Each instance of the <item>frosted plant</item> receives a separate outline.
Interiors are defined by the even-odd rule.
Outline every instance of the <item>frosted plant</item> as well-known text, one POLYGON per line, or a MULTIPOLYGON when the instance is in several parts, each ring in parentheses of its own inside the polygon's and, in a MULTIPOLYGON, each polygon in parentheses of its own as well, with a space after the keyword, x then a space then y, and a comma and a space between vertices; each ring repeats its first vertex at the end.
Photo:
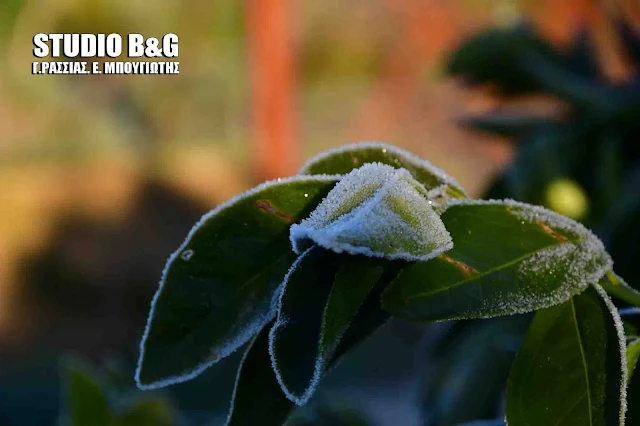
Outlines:
POLYGON ((634 405, 626 406, 626 395, 639 385, 628 375, 638 358, 635 349, 625 351, 626 338, 618 311, 608 295, 633 306, 640 306, 640 294, 613 272, 613 263, 601 241, 583 225, 549 210, 511 200, 472 200, 452 177, 427 161, 385 143, 353 144, 323 153, 306 164, 297 176, 264 184, 227 202, 203 217, 168 261, 152 306, 142 342, 136 380, 140 388, 154 388, 188 380, 247 343, 233 393, 227 425, 281 425, 296 405, 305 405, 328 369, 391 317, 415 321, 439 321, 455 319, 495 317, 536 312, 513 365, 506 394, 506 417, 509 425, 621 425, 636 415, 634 405))
POLYGON ((308 246, 315 244, 338 253, 360 254, 382 258, 426 261, 452 248, 451 238, 440 218, 433 209, 425 188, 413 178, 408 171, 377 163, 369 163, 345 175, 307 219, 298 224, 292 225, 290 231, 293 250, 299 254, 308 246))

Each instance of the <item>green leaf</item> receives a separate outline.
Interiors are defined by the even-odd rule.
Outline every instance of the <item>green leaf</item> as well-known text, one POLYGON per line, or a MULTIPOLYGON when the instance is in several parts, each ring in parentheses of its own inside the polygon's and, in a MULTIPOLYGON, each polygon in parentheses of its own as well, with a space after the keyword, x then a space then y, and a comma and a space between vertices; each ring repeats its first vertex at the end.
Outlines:
POLYGON ((269 350, 276 377, 287 397, 299 405, 303 405, 310 396, 320 377, 314 375, 317 349, 322 325, 322 313, 331 290, 331 286, 340 264, 341 257, 345 257, 317 246, 313 246, 303 253, 294 264, 285 278, 276 324, 271 329, 269 350))
POLYGON ((588 283, 597 283, 607 270, 611 270, 612 262, 601 242, 582 225, 543 208, 510 201, 459 201, 440 215, 454 242, 454 249, 427 262, 416 262, 406 267, 385 291, 382 298, 383 306, 394 316, 412 320, 437 320, 486 317, 528 312, 561 303, 584 290, 588 283))
POLYGON ((474 36, 465 42, 453 52, 447 63, 447 67, 450 74, 462 76, 465 80, 473 84, 494 83, 498 92, 509 95, 516 95, 529 93, 533 91, 540 90, 540 86, 530 76, 529 71, 520 60, 520 55, 524 52, 535 51, 550 57, 557 57, 556 53, 529 25, 518 25, 511 28, 486 30, 474 36))
POLYGON ((433 202, 427 199, 425 188, 420 184, 405 170, 398 170, 386 165, 372 163, 363 166, 345 175, 307 219, 290 227, 291 239, 294 251, 299 254, 312 245, 316 244, 338 253, 344 252, 388 259, 425 260, 432 258, 452 247, 451 238, 440 218, 432 206, 433 202))
POLYGON ((70 359, 65 362, 63 366, 66 387, 65 394, 68 423, 73 426, 84 426, 88 425, 97 426, 106 426, 110 425, 111 417, 108 398, 102 384, 100 383, 96 373, 88 366, 78 359, 70 359))
POLYGON ((627 360, 628 376, 630 382, 631 380, 638 361, 640 357, 640 338, 638 338, 629 343, 626 350, 627 360))
POLYGON ((629 385, 627 391, 627 401, 629 401, 626 423, 628 425, 636 425, 640 424, 640 374, 633 374, 635 369, 637 369, 638 360, 640 357, 640 339, 637 339, 629 343, 626 350, 629 381, 629 385))
POLYGON ((343 336, 384 271, 384 262, 360 256, 340 256, 315 246, 306 251, 293 266, 285 281, 277 322, 271 332, 270 352, 278 379, 288 397, 298 405, 304 405, 312 395, 320 379, 327 368, 343 336))
POLYGON ((610 294, 628 303, 636 306, 640 306, 640 292, 630 286, 620 277, 612 271, 608 271, 599 284, 610 294))
POLYGON ((524 51, 519 54, 519 59, 528 72, 532 80, 540 87, 543 92, 553 95, 573 105, 592 108, 606 108, 612 106, 619 96, 615 90, 596 80, 590 79, 571 71, 565 64, 558 61, 553 58, 535 51, 524 51))
POLYGON ((293 403, 287 399, 282 391, 274 373, 269 355, 269 332, 272 322, 262 329, 258 335, 254 337, 245 354, 238 373, 232 398, 230 410, 226 426, 252 426, 256 425, 269 426, 279 426, 283 424, 292 411, 293 403))
POLYGON ((172 426, 178 424, 178 418, 176 410, 173 406, 167 399, 159 397, 147 397, 135 400, 127 410, 113 422, 112 426, 172 426))
POLYGON ((539 311, 535 316, 524 342, 515 359, 508 384, 507 395, 507 421, 510 426, 529 426, 550 425, 565 426, 606 426, 624 424, 625 390, 627 372, 622 325, 616 309, 602 288, 596 284, 563 304, 539 311))
POLYGON ((573 72, 585 77, 592 79, 606 79, 602 72, 598 62, 595 43, 590 36, 589 31, 584 27, 575 37, 569 49, 565 54, 567 67, 573 72))
POLYGON ((305 175, 330 174, 345 174, 367 163, 381 163, 397 168, 404 168, 429 191, 434 191, 432 196, 439 194, 454 198, 466 198, 466 193, 460 184, 442 170, 427 161, 416 156, 409 152, 389 144, 381 143, 359 143, 342 146, 336 149, 326 151, 310 159, 298 173, 305 175))
MULTIPOLYGON (((246 353, 243 363, 238 373, 227 426, 251 426, 258 424, 266 426, 282 424, 293 408, 293 402, 287 399, 280 386, 273 371, 269 353, 268 333, 272 325, 268 324, 254 339, 246 353)), ((381 291, 396 276, 404 261, 387 262, 387 267, 382 277, 373 290, 367 297, 343 337, 331 360, 329 367, 334 366, 343 356, 377 329, 389 318, 388 314, 380 308, 379 299, 381 291)))
POLYGON ((136 376, 137 385, 143 389, 160 387, 193 378, 213 363, 228 355, 251 338, 275 313, 279 285, 295 257, 291 250, 288 237, 290 225, 307 216, 335 184, 337 178, 326 176, 303 177, 298 176, 263 184, 218 207, 203 217, 189 234, 186 240, 170 258, 165 269, 161 283, 152 303, 151 311, 141 346, 140 359, 136 376))

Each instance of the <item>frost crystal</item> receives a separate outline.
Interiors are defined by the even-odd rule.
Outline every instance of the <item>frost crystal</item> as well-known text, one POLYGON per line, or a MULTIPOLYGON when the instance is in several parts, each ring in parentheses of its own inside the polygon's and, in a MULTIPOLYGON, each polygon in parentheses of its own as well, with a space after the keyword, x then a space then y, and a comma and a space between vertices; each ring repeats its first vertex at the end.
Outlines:
POLYGON ((428 260, 452 248, 453 244, 451 237, 441 220, 425 196, 426 192, 425 188, 413 178, 408 171, 379 163, 369 163, 345 175, 307 219, 291 227, 290 236, 294 251, 299 254, 314 243, 330 250, 390 259, 421 260, 428 260))

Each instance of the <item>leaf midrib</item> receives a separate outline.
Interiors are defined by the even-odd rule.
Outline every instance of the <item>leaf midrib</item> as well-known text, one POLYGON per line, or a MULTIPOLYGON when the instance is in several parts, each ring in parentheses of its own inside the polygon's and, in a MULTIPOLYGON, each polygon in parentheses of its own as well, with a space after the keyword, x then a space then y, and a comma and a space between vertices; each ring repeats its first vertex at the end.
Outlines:
MULTIPOLYGON (((426 292, 419 293, 407 296, 406 299, 409 300, 425 297, 451 290, 473 281, 494 273, 508 268, 521 261, 525 260, 542 251, 550 248, 559 246, 563 244, 569 244, 576 245, 571 241, 569 242, 561 242, 557 244, 546 246, 519 257, 513 260, 483 272, 473 275, 473 276, 459 282, 455 283, 450 286, 441 288, 426 292)), ((439 257, 435 259, 438 259, 442 260, 439 257)))
POLYGON ((573 297, 570 301, 571 309, 572 309, 573 321, 578 341, 585 377, 587 397, 588 406, 589 414, 589 425, 593 426, 592 404, 591 397, 590 383, 587 364, 586 357, 583 344, 582 339, 578 325, 577 316, 575 308, 573 297))

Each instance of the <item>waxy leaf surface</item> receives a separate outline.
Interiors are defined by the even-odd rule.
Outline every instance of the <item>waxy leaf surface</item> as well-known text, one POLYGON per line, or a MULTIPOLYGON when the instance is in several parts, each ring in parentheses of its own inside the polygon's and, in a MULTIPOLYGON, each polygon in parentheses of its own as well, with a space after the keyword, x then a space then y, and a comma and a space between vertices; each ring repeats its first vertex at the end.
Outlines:
POLYGON ((528 312, 562 303, 585 289, 589 283, 597 283, 612 266, 612 262, 600 241, 588 230, 576 222, 542 208, 511 201, 471 201, 461 200, 450 206, 441 217, 454 242, 454 249, 427 262, 415 262, 406 267, 385 291, 382 298, 383 306, 394 316, 412 320, 438 320, 489 317, 528 312))

